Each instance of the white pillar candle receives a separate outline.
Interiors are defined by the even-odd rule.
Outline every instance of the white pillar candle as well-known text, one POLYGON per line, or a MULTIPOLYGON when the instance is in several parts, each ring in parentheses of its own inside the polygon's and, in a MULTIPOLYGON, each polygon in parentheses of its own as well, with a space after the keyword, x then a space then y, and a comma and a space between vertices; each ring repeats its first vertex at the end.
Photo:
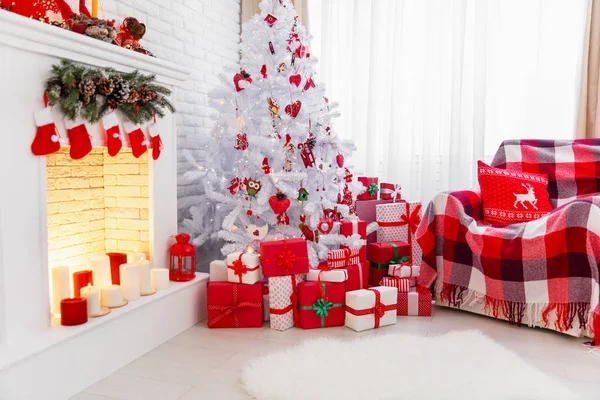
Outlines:
POLYGON ((66 298, 70 298, 70 268, 66 266, 60 266, 52 269, 52 307, 51 311, 54 316, 60 315, 61 311, 60 304, 61 300, 66 298))
POLYGON ((123 296, 121 287, 117 285, 109 285, 111 286, 104 287, 100 289, 101 295, 101 302, 102 306, 107 307, 117 307, 123 305, 123 296))
POLYGON ((144 261, 146 258, 144 253, 140 253, 140 252, 135 251, 132 253, 128 253, 127 256, 127 263, 134 263, 144 261))
POLYGON ((149 294, 152 290, 151 286, 150 263, 147 259, 138 263, 139 267, 140 281, 140 294, 149 294))
POLYGON ((124 298, 130 301, 134 301, 139 300, 140 296, 140 280, 139 263, 128 263, 120 265, 120 286, 122 287, 123 293, 124 298))
POLYGON ((153 289, 160 290, 165 289, 169 287, 169 270, 165 268, 152 268, 151 271, 151 285, 153 289))
POLYGON ((80 289, 81 297, 87 299, 87 311, 89 316, 96 315, 100 313, 100 291, 94 286, 89 285, 80 289))
POLYGON ((104 287, 110 286, 112 282, 111 279, 110 258, 106 255, 96 255, 90 257, 89 262, 89 266, 92 271, 93 276, 93 280, 94 286, 101 289, 104 287))

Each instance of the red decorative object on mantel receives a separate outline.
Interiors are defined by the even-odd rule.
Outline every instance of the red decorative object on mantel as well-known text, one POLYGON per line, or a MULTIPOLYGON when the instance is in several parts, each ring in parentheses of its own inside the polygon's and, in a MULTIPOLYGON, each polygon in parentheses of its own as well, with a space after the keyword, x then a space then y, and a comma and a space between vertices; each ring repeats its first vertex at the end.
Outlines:
POLYGON ((114 252, 110 252, 105 254, 110 258, 111 280, 112 284, 116 285, 120 285, 120 264, 127 264, 127 254, 125 253, 114 252))
POLYGON ((175 281, 188 281, 195 278, 195 262, 196 250, 194 246, 189 243, 190 235, 183 233, 175 236, 176 242, 170 249, 170 280, 175 281))
POLYGON ((70 298, 61 300, 60 306, 61 312, 61 325, 66 326, 72 326, 84 324, 88 321, 87 302, 87 298, 70 298))
MULTIPOLYGON (((83 287, 88 286, 88 284, 93 285, 93 276, 91 270, 82 270, 84 271, 73 272, 73 278, 74 296, 78 299, 80 296, 80 289, 83 287)), ((113 282, 114 284, 114 277, 113 282)))

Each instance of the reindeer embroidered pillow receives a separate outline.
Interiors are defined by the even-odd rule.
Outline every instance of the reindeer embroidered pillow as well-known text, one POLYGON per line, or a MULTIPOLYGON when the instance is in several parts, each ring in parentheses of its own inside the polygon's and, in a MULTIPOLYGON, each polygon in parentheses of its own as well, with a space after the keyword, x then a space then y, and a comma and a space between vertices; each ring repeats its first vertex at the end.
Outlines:
POLYGON ((545 215, 552 210, 547 190, 548 180, 547 175, 527 173, 490 167, 481 161, 478 161, 478 179, 480 186, 483 206, 484 222, 491 224, 500 224, 504 225, 535 220, 545 215))

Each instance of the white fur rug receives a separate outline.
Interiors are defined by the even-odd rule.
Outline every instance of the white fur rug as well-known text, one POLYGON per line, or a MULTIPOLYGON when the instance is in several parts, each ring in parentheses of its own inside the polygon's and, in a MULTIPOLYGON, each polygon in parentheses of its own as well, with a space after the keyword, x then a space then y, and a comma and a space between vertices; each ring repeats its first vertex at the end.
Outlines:
POLYGON ((292 400, 415 399, 506 400, 510 399, 537 400, 567 400, 579 398, 563 384, 529 365, 515 353, 501 346, 478 331, 455 331, 438 337, 424 337, 405 334, 384 335, 349 341, 322 338, 306 341, 293 348, 252 360, 242 371, 242 383, 245 390, 255 398, 263 400, 292 400))

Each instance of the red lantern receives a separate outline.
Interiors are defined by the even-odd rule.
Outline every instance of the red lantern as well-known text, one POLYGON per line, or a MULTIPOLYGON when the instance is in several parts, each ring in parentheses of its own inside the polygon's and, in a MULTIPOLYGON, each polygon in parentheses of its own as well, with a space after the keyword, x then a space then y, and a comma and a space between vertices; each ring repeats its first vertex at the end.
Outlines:
POLYGON ((183 233, 175 236, 176 242, 170 249, 170 280, 175 281, 188 281, 195 278, 195 260, 196 250, 194 246, 189 243, 190 235, 183 233))

